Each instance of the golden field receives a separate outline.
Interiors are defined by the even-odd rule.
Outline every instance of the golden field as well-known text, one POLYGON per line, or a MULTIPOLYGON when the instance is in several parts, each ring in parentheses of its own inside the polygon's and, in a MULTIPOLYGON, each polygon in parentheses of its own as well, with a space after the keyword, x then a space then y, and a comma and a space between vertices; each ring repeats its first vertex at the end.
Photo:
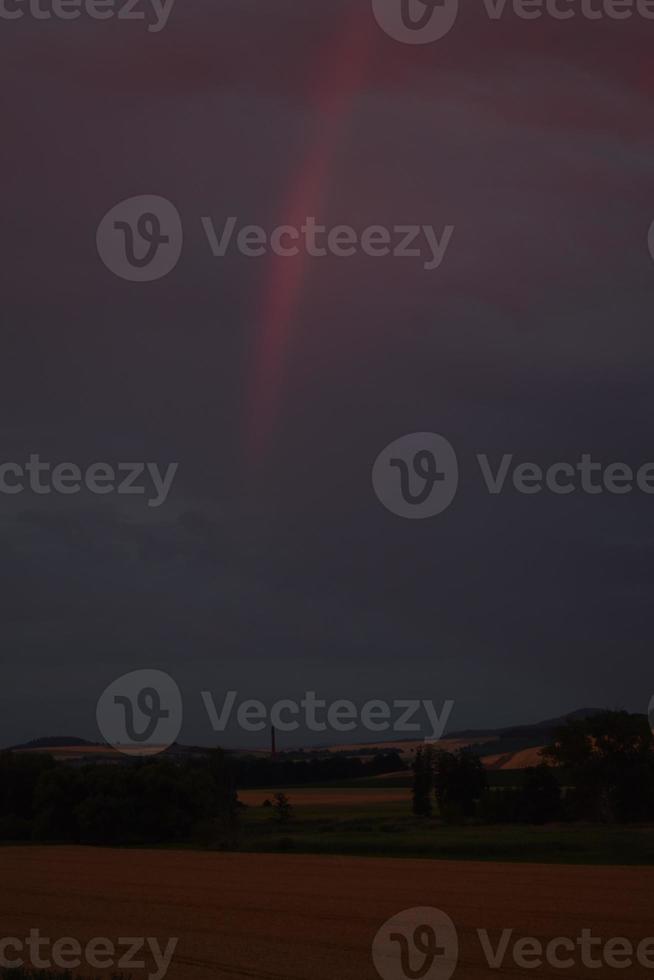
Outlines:
MULTIPOLYGON (((164 944, 170 936, 181 937, 169 975, 170 980, 370 980, 376 976, 369 951, 379 925, 397 912, 413 906, 435 906, 449 913, 459 931, 461 957, 455 977, 467 980, 497 976, 483 960, 475 929, 490 929, 494 944, 503 928, 547 940, 556 936, 577 936, 585 926, 601 937, 625 936, 637 942, 654 932, 651 910, 654 891, 654 869, 361 858, 158 850, 117 850, 66 846, 0 848, 1 881, 0 919, 4 936, 26 936, 33 927, 51 938, 72 936, 84 943, 93 937, 154 936, 164 944)), ((530 972, 533 977, 615 977, 615 968, 558 970, 545 967, 530 972)), ((652 976, 652 971, 637 966, 628 971, 628 977, 652 976)), ((524 976, 511 960, 500 975, 524 976)))

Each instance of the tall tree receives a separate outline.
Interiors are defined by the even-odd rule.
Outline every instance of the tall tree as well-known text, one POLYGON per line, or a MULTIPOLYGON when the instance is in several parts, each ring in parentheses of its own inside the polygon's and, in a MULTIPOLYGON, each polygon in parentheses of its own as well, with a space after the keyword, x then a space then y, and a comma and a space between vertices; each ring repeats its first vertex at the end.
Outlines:
POLYGON ((434 780, 436 796, 441 814, 450 817, 470 817, 475 815, 476 805, 487 784, 486 773, 480 758, 473 752, 467 749, 462 749, 455 753, 440 751, 436 753, 434 764, 434 780))
POLYGON ((419 746, 416 752, 413 769, 412 805, 414 814, 420 816, 430 816, 432 812, 432 802, 431 797, 433 786, 433 753, 430 746, 419 746))
POLYGON ((543 753, 551 762, 568 770, 574 790, 573 804, 575 816, 588 819, 628 821, 651 820, 654 816, 654 739, 646 716, 634 715, 624 711, 605 711, 582 720, 570 721, 555 733, 554 742, 543 753))

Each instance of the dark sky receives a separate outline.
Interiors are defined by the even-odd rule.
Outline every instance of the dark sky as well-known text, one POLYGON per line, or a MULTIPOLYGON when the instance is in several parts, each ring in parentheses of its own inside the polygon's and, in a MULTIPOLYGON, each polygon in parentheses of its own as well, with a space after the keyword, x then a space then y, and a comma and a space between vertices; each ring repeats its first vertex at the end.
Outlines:
POLYGON ((186 696, 185 742, 214 739, 200 706, 200 690, 271 700, 313 690, 325 697, 455 699, 451 728, 527 722, 592 705, 645 711, 654 687, 652 665, 653 495, 486 493, 474 457, 478 452, 546 465, 590 453, 601 462, 653 462, 654 270, 646 238, 654 217, 652 21, 489 21, 479 5, 469 7, 446 38, 425 46, 402 45, 379 29, 367 0, 178 0, 165 30, 149 34, 142 22, 0 21, 2 240, 1 461, 132 461, 179 462, 179 471, 166 505, 151 510, 140 497, 0 495, 2 630, 0 746, 58 732, 96 738, 95 702, 116 676, 141 667, 158 667, 174 675, 186 696), (370 257, 286 259, 211 256, 200 217, 222 224, 229 215, 269 228, 315 215, 328 225, 452 224, 456 229, 441 268, 426 272, 418 260, 370 257), (384 510, 371 489, 371 466, 384 446, 409 432, 443 433, 458 452, 461 486, 450 509, 430 520, 404 520, 384 510), (184 248, 178 267, 158 282, 133 284, 113 276, 97 256, 98 222, 118 201, 148 193, 169 199, 183 216, 184 248))

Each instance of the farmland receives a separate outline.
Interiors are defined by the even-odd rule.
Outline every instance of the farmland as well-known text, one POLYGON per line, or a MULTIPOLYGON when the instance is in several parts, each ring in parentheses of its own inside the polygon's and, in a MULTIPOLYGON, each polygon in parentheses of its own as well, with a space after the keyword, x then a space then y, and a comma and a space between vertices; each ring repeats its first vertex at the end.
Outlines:
MULTIPOLYGON (((170 937, 180 937, 169 974, 170 980, 372 980, 376 975, 369 955, 373 938, 384 921, 401 910, 417 906, 436 906, 449 914, 458 928, 461 955, 458 976, 471 980, 493 976, 482 954, 476 930, 487 929, 495 947, 503 929, 542 939, 578 935, 584 927, 603 939, 621 935, 636 943, 653 933, 650 911, 654 869, 407 860, 326 856, 216 853, 163 850, 118 850, 62 846, 58 847, 8 847, 0 850, 0 871, 4 885, 0 899, 0 916, 6 936, 26 936, 33 927, 49 937, 75 937, 82 944, 95 937, 151 936, 165 944, 170 937)), ((533 973, 540 977, 557 976, 557 971, 546 965, 533 973)), ((647 976, 652 972, 635 965, 628 971, 631 977, 647 976)), ((601 979, 613 973, 603 967, 592 972, 601 979)), ((567 976, 587 975, 582 966, 567 976)), ((506 964, 509 973, 519 973, 512 961, 506 964)))
POLYGON ((282 825, 277 823, 270 808, 261 806, 263 800, 272 798, 274 790, 240 791, 239 798, 249 805, 242 815, 238 846, 241 851, 283 852, 390 857, 580 864, 654 865, 654 828, 650 826, 611 826, 587 824, 507 825, 447 825, 438 820, 416 817, 411 813, 410 791, 393 788, 374 790, 367 788, 285 788, 293 809, 291 820, 282 825))
MULTIPOLYGON (((350 788, 346 785, 331 787, 297 787, 286 789, 285 792, 293 797, 293 802, 296 806, 329 807, 357 807, 388 803, 404 803, 409 807, 411 796, 409 787, 392 788, 388 787, 377 788, 373 786, 364 788, 356 787, 350 788)), ((264 789, 258 790, 239 790, 239 799, 248 806, 259 806, 269 799, 274 791, 264 789)))

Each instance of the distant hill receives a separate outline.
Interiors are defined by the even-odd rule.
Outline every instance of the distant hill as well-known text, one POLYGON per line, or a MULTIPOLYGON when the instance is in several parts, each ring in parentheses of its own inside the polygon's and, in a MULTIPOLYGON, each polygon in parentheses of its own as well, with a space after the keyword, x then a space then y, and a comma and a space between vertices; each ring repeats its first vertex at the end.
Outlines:
MULTIPOLYGON (((92 742, 78 737, 68 736, 54 736, 35 739, 29 742, 14 746, 6 750, 23 755, 32 754, 49 754, 57 761, 79 766, 91 763, 118 763, 130 758, 138 759, 141 753, 122 752, 107 743, 92 742)), ((207 747, 187 746, 174 743, 160 752, 161 757, 165 757, 180 761, 186 759, 207 755, 211 749, 207 747)), ((155 749, 152 754, 159 754, 159 749, 155 749)))
POLYGON ((550 734, 570 720, 581 720, 601 713, 603 709, 595 708, 583 708, 561 716, 531 724, 507 727, 496 729, 471 729, 447 734, 447 738, 460 738, 471 739, 476 737, 481 738, 493 737, 498 738, 542 738, 543 734, 550 734))
POLYGON ((100 743, 94 743, 84 739, 70 736, 50 736, 48 737, 38 738, 26 743, 10 747, 10 751, 48 749, 52 749, 70 747, 95 747, 100 743))
MULTIPOLYGON (((515 751, 535 745, 544 745, 558 728, 571 720, 583 719, 600 713, 605 709, 593 708, 583 708, 561 716, 531 724, 496 728, 470 729, 446 732, 440 741, 441 746, 454 748, 466 745, 482 745, 492 743, 494 752, 515 751)), ((405 737, 372 742, 351 743, 347 745, 322 746, 323 751, 352 751, 358 748, 364 755, 376 750, 405 752, 407 748, 423 743, 423 738, 408 739, 405 737)))
MULTIPOLYGON (((541 750, 550 743, 557 729, 569 721, 587 718, 600 713, 604 709, 592 708, 583 708, 561 716, 526 725, 511 726, 494 729, 471 729, 449 732, 436 744, 445 751, 452 752, 462 748, 472 748, 488 769, 517 769, 539 764, 541 750)), ((347 754, 367 756, 374 751, 380 752, 397 751, 405 762, 411 762, 418 747, 424 745, 423 739, 410 739, 406 738, 368 743, 354 743, 347 746, 332 746, 327 751, 340 752, 347 750, 347 754)))
MULTIPOLYGON (((584 719, 599 713, 604 709, 583 708, 564 715, 530 724, 504 727, 496 729, 470 729, 448 733, 437 743, 440 748, 452 752, 465 747, 473 748, 488 769, 517 769, 539 764, 541 750, 550 743, 556 730, 570 720, 584 719)), ((43 737, 14 747, 10 751, 23 752, 49 752, 58 760, 78 764, 84 764, 93 761, 106 762, 119 760, 121 756, 117 750, 108 745, 70 736, 43 737)), ((291 752, 289 756, 299 754, 299 758, 338 753, 346 756, 366 758, 378 753, 397 752, 405 763, 411 763, 418 747, 425 744, 423 739, 395 738, 381 741, 317 746, 291 752)), ((209 751, 207 747, 187 746, 175 743, 161 754, 165 757, 180 759, 201 756, 209 751)), ((244 754, 267 756, 267 751, 240 752, 235 750, 229 753, 236 756, 244 754)))

